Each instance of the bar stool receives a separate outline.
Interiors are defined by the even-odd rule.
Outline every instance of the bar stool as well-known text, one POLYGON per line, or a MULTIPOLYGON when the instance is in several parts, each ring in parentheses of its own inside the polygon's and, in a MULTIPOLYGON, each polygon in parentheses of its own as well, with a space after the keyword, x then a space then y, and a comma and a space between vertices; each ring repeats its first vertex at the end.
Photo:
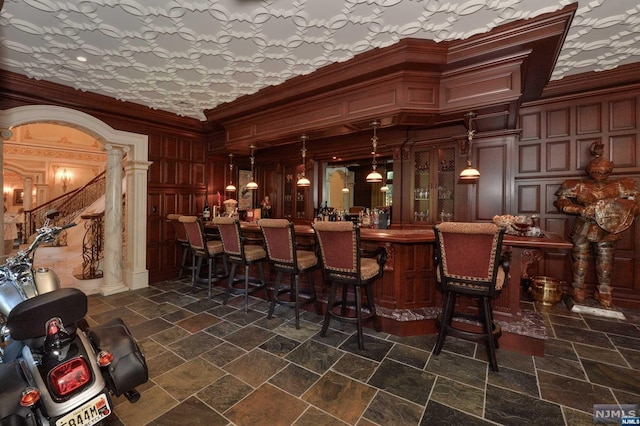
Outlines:
POLYGON ((508 254, 502 255, 502 242, 505 230, 492 223, 476 223, 442 222, 434 227, 436 240, 434 255, 436 266, 436 278, 440 288, 445 294, 442 312, 438 319, 439 332, 433 353, 438 356, 448 334, 465 340, 485 342, 489 364, 493 371, 498 371, 496 352, 501 331, 500 325, 493 320, 491 300, 502 287, 508 277, 508 254), (477 298, 479 307, 478 315, 465 312, 455 312, 457 295, 477 298), (455 326, 452 321, 455 318, 461 318, 467 321, 457 321, 455 326))
POLYGON ((180 216, 178 220, 184 226, 192 254, 192 290, 194 293, 197 289, 196 283, 202 265, 202 261, 206 259, 208 266, 208 275, 206 280, 208 288, 208 299, 211 299, 212 286, 215 282, 219 282, 226 274, 227 268, 223 256, 224 253, 222 241, 210 240, 206 240, 201 220, 196 216, 180 216), (224 267, 224 273, 214 275, 215 265, 217 259, 222 259, 224 267))
POLYGON ((178 220, 181 215, 177 214, 168 214, 167 218, 173 226, 175 235, 176 242, 180 248, 182 252, 182 259, 178 275, 178 279, 182 278, 184 272, 191 272, 192 266, 188 261, 188 255, 192 254, 187 235, 183 224, 178 220))
POLYGON ((319 262, 315 253, 308 250, 299 250, 295 235, 293 223, 285 219, 262 219, 257 222, 262 231, 268 259, 271 270, 277 271, 276 281, 267 318, 272 318, 276 303, 295 308, 296 329, 300 329, 299 318, 300 307, 313 302, 316 313, 320 314, 320 309, 317 298, 313 277, 313 271, 319 268, 319 262), (307 298, 301 298, 299 286, 299 276, 306 273, 309 281, 310 291, 307 298), (281 288, 281 282, 284 274, 290 274, 291 283, 289 288, 281 288), (288 295, 288 300, 278 296, 283 295, 288 295))
POLYGON ((227 217, 217 217, 212 221, 218 228, 223 245, 224 254, 227 261, 231 263, 231 269, 228 278, 228 283, 223 303, 226 304, 231 293, 240 294, 244 294, 245 297, 244 306, 245 313, 248 311, 248 295, 264 288, 266 300, 269 300, 264 274, 263 263, 267 260, 266 256, 266 252, 263 247, 258 245, 246 244, 246 239, 242 234, 239 220, 227 217), (257 264, 259 272, 259 280, 249 277, 250 267, 257 264), (237 266, 244 266, 244 276, 239 278, 235 276, 237 266), (244 282, 244 288, 237 287, 236 284, 244 282))
POLYGON ((331 282, 331 286, 322 329, 320 335, 325 336, 332 317, 337 320, 356 324, 359 349, 364 351, 364 343, 362 327, 364 321, 373 321, 375 330, 380 332, 380 325, 377 318, 372 288, 373 282, 382 276, 387 256, 386 251, 382 246, 371 252, 363 251, 360 247, 360 228, 350 221, 336 222, 318 222, 313 225, 318 243, 324 279, 331 282), (355 300, 347 300, 347 290, 350 285, 353 289, 355 300), (342 287, 342 298, 336 301, 335 292, 342 287), (353 306, 355 310, 355 317, 347 313, 348 306, 353 306), (361 292, 364 288, 367 303, 363 305, 361 292), (333 311, 336 306, 340 306, 340 313, 333 311), (369 310, 368 314, 361 313, 363 308, 369 310))

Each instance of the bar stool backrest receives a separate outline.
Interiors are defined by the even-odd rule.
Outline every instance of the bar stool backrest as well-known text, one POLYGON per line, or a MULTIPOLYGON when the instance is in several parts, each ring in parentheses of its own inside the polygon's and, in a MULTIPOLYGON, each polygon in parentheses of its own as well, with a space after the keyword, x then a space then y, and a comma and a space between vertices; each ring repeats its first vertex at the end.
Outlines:
POLYGON ((229 256, 243 260, 245 259, 242 234, 239 220, 234 218, 224 217, 214 218, 213 222, 218 228, 223 245, 225 253, 229 256))
POLYGON ((296 274, 297 262, 295 244, 295 236, 293 224, 285 219, 261 219, 257 222, 262 231, 269 260, 278 268, 291 270, 296 274))
POLYGON ((176 241, 180 243, 188 244, 188 237, 185 229, 183 224, 179 220, 181 215, 177 214, 167 214, 167 218, 172 224, 174 228, 176 241))
POLYGON ((208 252, 201 222, 197 216, 185 216, 179 216, 179 221, 184 227, 191 249, 198 255, 208 257, 208 252))
POLYGON ((443 290, 449 290, 474 295, 484 295, 493 296, 502 286, 505 280, 505 273, 500 263, 502 241, 505 229, 489 223, 442 222, 434 227, 436 238, 436 257, 438 262, 437 277, 441 283, 443 290))
POLYGON ((360 230, 352 221, 338 221, 336 222, 318 222, 313 224, 320 252, 320 256, 324 273, 327 280, 350 281, 360 279, 360 230))

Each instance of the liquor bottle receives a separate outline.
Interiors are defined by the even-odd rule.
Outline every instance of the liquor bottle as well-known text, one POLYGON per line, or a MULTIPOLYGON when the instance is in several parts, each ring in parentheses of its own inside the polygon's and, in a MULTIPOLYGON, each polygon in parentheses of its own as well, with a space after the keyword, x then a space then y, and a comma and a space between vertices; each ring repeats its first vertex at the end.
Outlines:
POLYGON ((205 200, 205 202, 203 210, 203 217, 204 221, 209 221, 210 217, 210 208, 208 204, 208 200, 205 200))

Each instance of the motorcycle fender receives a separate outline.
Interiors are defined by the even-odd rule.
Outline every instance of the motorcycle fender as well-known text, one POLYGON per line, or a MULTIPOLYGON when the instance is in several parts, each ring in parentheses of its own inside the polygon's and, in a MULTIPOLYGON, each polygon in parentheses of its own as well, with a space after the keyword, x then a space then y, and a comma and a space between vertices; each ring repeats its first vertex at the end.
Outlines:
POLYGON ((80 340, 79 344, 83 346, 88 356, 93 358, 89 364, 92 371, 93 380, 92 384, 67 400, 62 402, 57 402, 50 393, 44 380, 38 369, 38 365, 33 357, 31 350, 28 346, 24 346, 22 354, 25 363, 29 368, 31 384, 39 389, 41 395, 40 402, 44 411, 44 415, 49 418, 58 418, 72 411, 76 408, 103 392, 107 392, 107 387, 99 366, 95 360, 95 354, 90 341, 82 332, 78 332, 76 336, 80 340))
POLYGON ((99 350, 105 350, 111 352, 115 358, 107 368, 108 374, 107 381, 111 387, 115 395, 119 396, 126 392, 133 390, 138 386, 148 381, 148 370, 144 356, 124 322, 119 318, 115 318, 104 324, 90 329, 88 334, 90 339, 99 350))

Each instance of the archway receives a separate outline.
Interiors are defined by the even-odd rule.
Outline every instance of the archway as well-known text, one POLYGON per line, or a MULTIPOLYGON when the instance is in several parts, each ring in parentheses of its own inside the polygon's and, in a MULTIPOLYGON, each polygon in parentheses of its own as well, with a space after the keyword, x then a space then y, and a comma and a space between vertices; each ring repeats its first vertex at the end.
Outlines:
MULTIPOLYGON (((107 196, 105 201, 105 283, 101 292, 106 295, 130 289, 136 289, 148 286, 148 271, 146 267, 146 226, 147 170, 150 164, 148 160, 148 136, 114 129, 105 123, 83 112, 63 107, 40 105, 18 107, 0 111, 0 130, 6 129, 25 124, 40 122, 48 122, 75 127, 96 137, 102 144, 107 153, 107 196), (127 208, 123 215, 121 205, 121 187, 122 171, 124 167, 127 189, 127 208), (135 235, 137 238, 121 238, 123 220, 129 235, 135 235), (126 154, 123 165, 122 161, 122 153, 126 154)), ((0 148, 0 164, 3 159, 0 148)))

